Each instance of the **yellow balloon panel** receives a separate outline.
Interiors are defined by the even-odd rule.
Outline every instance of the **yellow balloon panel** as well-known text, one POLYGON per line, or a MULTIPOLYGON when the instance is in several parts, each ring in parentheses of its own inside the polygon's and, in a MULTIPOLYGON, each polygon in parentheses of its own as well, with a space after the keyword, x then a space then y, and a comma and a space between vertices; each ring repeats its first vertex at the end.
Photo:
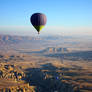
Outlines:
POLYGON ((40 32, 44 26, 45 25, 41 25, 37 26, 34 26, 38 32, 40 32))

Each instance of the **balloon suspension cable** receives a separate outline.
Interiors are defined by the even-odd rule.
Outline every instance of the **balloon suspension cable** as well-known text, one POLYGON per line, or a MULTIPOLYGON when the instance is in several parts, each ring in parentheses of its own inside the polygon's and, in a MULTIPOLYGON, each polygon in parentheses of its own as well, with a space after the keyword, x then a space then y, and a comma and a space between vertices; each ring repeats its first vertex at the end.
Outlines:
POLYGON ((40 32, 37 33, 40 34, 40 32))

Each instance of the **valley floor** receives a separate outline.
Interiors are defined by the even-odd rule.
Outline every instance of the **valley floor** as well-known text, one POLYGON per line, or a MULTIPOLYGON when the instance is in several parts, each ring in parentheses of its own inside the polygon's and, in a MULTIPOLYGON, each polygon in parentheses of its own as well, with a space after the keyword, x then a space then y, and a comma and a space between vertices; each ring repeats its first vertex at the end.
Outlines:
POLYGON ((43 57, 39 56, 35 56, 23 54, 12 54, 14 55, 8 54, 4 54, 0 55, 0 92, 5 92, 3 91, 10 92, 92 92, 92 62, 86 61, 79 61, 63 60, 63 62, 57 58, 43 57))

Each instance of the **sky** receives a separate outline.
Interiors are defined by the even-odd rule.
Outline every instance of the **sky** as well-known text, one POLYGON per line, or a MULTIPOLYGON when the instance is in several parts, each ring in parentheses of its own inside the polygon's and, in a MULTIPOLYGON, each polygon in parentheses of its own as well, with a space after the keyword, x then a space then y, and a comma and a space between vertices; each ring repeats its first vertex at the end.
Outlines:
POLYGON ((45 28, 42 29, 41 34, 41 35, 46 34, 55 34, 72 35, 77 34, 77 35, 81 34, 80 35, 84 34, 85 35, 92 35, 92 0, 0 0, 0 34, 7 34, 24 35, 33 35, 37 34, 36 30, 33 27, 30 22, 30 16, 34 13, 38 12, 43 13, 47 16, 47 23, 45 27, 45 28))

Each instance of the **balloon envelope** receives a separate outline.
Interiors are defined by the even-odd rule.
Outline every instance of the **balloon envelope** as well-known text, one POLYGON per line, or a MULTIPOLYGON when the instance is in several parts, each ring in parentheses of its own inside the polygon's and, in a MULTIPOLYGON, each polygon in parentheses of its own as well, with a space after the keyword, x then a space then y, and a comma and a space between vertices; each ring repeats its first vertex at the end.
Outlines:
POLYGON ((31 16, 30 21, 34 27, 35 27, 38 32, 39 33, 41 29, 45 26, 47 20, 45 15, 41 13, 35 13, 31 16))

